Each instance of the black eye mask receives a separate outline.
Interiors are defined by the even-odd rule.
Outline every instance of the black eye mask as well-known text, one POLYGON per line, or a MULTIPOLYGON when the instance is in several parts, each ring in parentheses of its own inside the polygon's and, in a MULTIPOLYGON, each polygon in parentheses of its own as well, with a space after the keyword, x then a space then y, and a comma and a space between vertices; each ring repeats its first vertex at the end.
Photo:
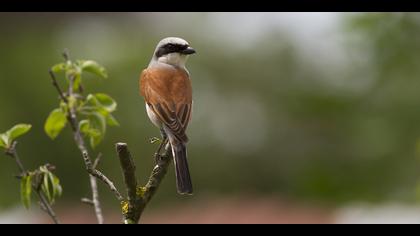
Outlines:
POLYGON ((162 46, 157 50, 155 54, 158 59, 160 57, 167 54, 176 52, 181 53, 190 46, 186 45, 185 45, 169 43, 162 46))

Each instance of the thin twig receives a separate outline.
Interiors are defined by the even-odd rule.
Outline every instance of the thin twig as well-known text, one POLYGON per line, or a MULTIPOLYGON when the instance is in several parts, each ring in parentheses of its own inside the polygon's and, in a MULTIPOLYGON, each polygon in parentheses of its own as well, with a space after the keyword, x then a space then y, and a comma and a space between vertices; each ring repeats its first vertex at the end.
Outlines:
POLYGON ((45 212, 52 218, 55 224, 59 224, 60 223, 57 217, 50 204, 49 204, 47 199, 43 192, 38 189, 38 190, 35 191, 37 194, 40 200, 45 212))
POLYGON ((68 101, 61 89, 52 70, 50 69, 49 68, 49 73, 52 80, 52 83, 53 85, 56 89, 61 99, 66 103, 68 103, 68 101))
POLYGON ((100 206, 99 196, 97 184, 97 180, 91 173, 90 177, 90 181, 92 192, 92 199, 96 216, 97 216, 97 220, 99 224, 103 224, 104 222, 104 220, 101 207, 100 206))
POLYGON ((16 147, 17 143, 17 141, 13 141, 10 147, 6 150, 6 154, 13 158, 15 161, 21 173, 21 175, 25 175, 27 171, 25 169, 22 162, 21 161, 17 153, 16 147))
POLYGON ((94 169, 93 168, 92 164, 87 152, 84 152, 83 154, 84 160, 86 167, 88 173, 94 176, 99 179, 106 184, 115 195, 116 196, 118 200, 122 201, 124 199, 117 189, 116 188, 112 181, 111 181, 102 173, 98 170, 94 169))
POLYGON ((155 193, 162 181, 164 177, 167 172, 168 167, 171 161, 169 148, 166 148, 163 154, 160 154, 158 151, 155 155, 158 161, 152 172, 144 189, 144 192, 140 194, 137 193, 137 182, 135 174, 135 167, 132 156, 129 151, 126 143, 116 143, 116 150, 120 160, 121 167, 123 172, 124 180, 127 189, 128 201, 128 209, 124 216, 124 223, 129 224, 137 224, 144 210, 148 203, 155 193))
MULTIPOLYGON (((67 101, 67 105, 69 105, 69 112, 67 118, 69 122, 73 132, 74 139, 76 143, 85 160, 85 153, 88 153, 84 140, 81 134, 79 129, 78 124, 76 113, 74 106, 70 106, 69 102, 67 101)), ((94 208, 96 217, 99 224, 104 224, 104 219, 102 213, 99 197, 97 183, 97 179, 90 172, 89 174, 90 184, 92 192, 92 199, 94 204, 94 208)), ((70 97, 73 96, 73 89, 74 77, 71 76, 69 79, 70 83, 69 82, 68 94, 70 97)), ((69 60, 68 52, 66 50, 63 54, 66 61, 69 60)))
POLYGON ((62 54, 66 62, 69 61, 70 57, 69 56, 69 50, 66 48, 64 49, 62 54))
POLYGON ((99 153, 93 164, 93 169, 96 169, 98 166, 100 162, 102 157, 102 153, 99 153))
MULTIPOLYGON (((32 189, 35 191, 38 196, 40 200, 40 205, 42 210, 43 208, 45 211, 51 218, 55 224, 59 224, 60 223, 54 211, 43 193, 40 189, 33 185, 32 184, 32 189)), ((6 154, 10 156, 10 157, 14 159, 21 173, 20 176, 25 176, 28 172, 24 167, 22 162, 20 159, 16 149, 17 141, 14 141, 8 150, 6 150, 6 154)))
POLYGON ((94 207, 96 217, 99 224, 103 224, 104 223, 104 219, 99 199, 99 196, 96 177, 93 175, 94 171, 92 169, 91 163, 89 169, 88 166, 86 162, 86 156, 90 163, 90 160, 88 154, 88 152, 84 142, 83 138, 77 125, 77 119, 75 114, 74 109, 70 109, 70 113, 68 117, 68 118, 71 122, 71 126, 74 134, 74 139, 79 149, 82 153, 89 175, 89 179, 92 193, 92 199, 94 207))
MULTIPOLYGON (((67 119, 72 129, 75 142, 83 156, 86 168, 89 174, 91 190, 92 190, 92 201, 95 209, 95 213, 98 221, 101 225, 104 222, 101 208, 99 198, 97 183, 97 179, 98 179, 105 183, 111 190, 114 193, 118 200, 122 201, 123 197, 116 188, 112 181, 99 171, 96 168, 99 163, 101 154, 98 157, 92 165, 86 145, 79 129, 77 116, 76 112, 75 107, 69 106, 69 111, 67 117, 67 119)), ((56 80, 54 73, 50 69, 50 75, 52 79, 53 84, 62 100, 68 105, 70 105, 68 100, 59 86, 56 80)), ((69 80, 68 97, 76 96, 73 90, 74 77, 70 77, 69 80)), ((67 49, 62 53, 67 63, 69 59, 69 55, 67 49)))
POLYGON ((92 200, 87 198, 82 198, 81 201, 83 203, 93 206, 94 204, 92 200))

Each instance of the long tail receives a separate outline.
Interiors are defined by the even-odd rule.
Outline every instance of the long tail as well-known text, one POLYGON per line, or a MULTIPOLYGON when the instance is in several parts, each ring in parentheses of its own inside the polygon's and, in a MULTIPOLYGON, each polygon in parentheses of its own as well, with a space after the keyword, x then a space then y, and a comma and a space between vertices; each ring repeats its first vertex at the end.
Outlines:
POLYGON ((172 153, 173 153, 175 169, 176 177, 177 190, 179 194, 192 194, 193 192, 192 184, 188 166, 187 157, 187 152, 186 145, 181 142, 180 142, 176 144, 171 144, 172 148, 172 153))

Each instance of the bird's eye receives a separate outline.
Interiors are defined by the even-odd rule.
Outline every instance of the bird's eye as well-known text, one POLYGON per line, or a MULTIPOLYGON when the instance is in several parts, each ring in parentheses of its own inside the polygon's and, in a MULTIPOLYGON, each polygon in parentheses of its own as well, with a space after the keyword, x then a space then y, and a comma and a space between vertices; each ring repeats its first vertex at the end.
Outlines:
POLYGON ((163 48, 167 50, 169 52, 178 52, 184 50, 190 46, 187 44, 177 44, 169 43, 163 46, 163 48))

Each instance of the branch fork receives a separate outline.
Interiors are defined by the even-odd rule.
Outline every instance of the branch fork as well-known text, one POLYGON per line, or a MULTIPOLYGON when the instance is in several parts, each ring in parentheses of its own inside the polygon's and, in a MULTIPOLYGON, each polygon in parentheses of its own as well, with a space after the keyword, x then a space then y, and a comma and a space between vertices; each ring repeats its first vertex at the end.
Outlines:
MULTIPOLYGON (((90 177, 90 181, 92 193, 92 199, 83 198, 81 202, 94 206, 95 211, 98 223, 102 224, 104 221, 100 204, 97 185, 97 179, 102 182, 113 192, 115 196, 123 205, 123 209, 124 223, 129 224, 137 224, 145 208, 155 193, 163 179, 172 160, 169 146, 166 138, 162 142, 154 156, 156 164, 151 173, 145 187, 138 186, 136 174, 136 167, 130 152, 126 143, 116 143, 116 151, 119 158, 123 174, 127 197, 127 202, 110 179, 100 171, 97 168, 100 158, 97 158, 93 164, 90 158, 88 150, 86 146, 82 135, 79 129, 77 115, 74 107, 70 106, 67 118, 73 132, 75 142, 81 152, 86 169, 90 177), (165 147, 163 153, 160 153, 163 147, 165 147)), ((52 70, 49 73, 52 81, 52 85, 56 88, 58 94, 61 100, 69 106, 69 98, 76 96, 73 90, 73 78, 69 78, 70 84, 66 94, 60 87, 52 70)), ((68 52, 62 54, 67 62, 69 59, 68 52)))

